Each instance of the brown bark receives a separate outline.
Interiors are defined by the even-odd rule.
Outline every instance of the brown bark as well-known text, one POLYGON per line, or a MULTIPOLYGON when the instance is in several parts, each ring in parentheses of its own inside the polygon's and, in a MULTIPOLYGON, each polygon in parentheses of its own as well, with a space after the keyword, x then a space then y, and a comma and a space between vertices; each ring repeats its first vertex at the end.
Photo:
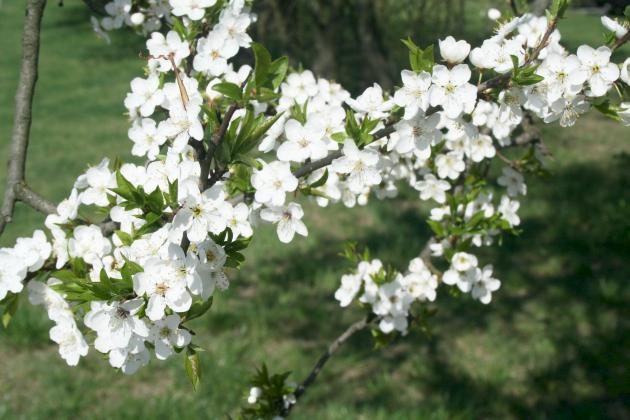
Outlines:
POLYGON ((51 213, 55 211, 55 205, 29 189, 25 182, 25 170, 32 118, 32 109, 34 93, 38 75, 38 65, 41 21, 47 0, 27 0, 22 43, 22 55, 20 75, 15 100, 15 115, 9 155, 7 179, 3 203, 0 209, 0 235, 6 225, 11 221, 16 202, 21 201, 39 211, 46 213, 51 213))

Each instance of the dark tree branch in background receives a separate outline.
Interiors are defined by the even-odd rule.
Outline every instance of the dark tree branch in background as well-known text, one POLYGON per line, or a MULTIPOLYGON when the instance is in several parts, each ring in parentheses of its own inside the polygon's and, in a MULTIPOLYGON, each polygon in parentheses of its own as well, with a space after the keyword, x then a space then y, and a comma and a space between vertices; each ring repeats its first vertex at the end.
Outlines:
POLYGON ((38 76, 38 66, 41 20, 47 0, 27 0, 22 45, 22 56, 20 76, 15 99, 15 116, 9 156, 7 177, 3 203, 0 209, 0 233, 2 233, 6 225, 12 218, 16 202, 21 201, 39 211, 46 213, 55 212, 55 205, 40 196, 28 188, 25 183, 25 168, 32 118, 32 106, 35 87, 38 76))

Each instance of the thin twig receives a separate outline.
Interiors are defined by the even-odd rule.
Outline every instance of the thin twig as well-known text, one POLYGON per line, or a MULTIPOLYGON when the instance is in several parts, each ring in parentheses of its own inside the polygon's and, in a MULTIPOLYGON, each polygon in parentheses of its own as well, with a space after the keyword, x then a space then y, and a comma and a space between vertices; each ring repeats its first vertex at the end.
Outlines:
MULTIPOLYGON (((342 156, 342 152, 338 150, 331 153, 322 159, 316 160, 304 165, 293 172, 293 175, 298 178, 304 177, 317 170, 329 165, 336 159, 342 156)), ((393 133, 395 129, 392 124, 377 131, 373 134, 373 139, 376 140, 387 136, 393 133)))
MULTIPOLYGON (((202 170, 201 176, 203 191, 216 183, 223 175, 227 169, 217 168, 209 178, 210 165, 214 152, 227 133, 231 121, 236 110, 240 108, 239 104, 235 102, 228 109, 224 115, 219 128, 215 134, 210 139, 211 143, 208 148, 208 152, 203 151, 203 159, 200 159, 200 163, 202 170)), ((249 74, 240 85, 241 90, 246 86, 249 79, 249 74)), ((201 148, 203 150, 203 144, 201 148)))
MULTIPOLYGON (((550 22, 544 35, 540 42, 528 57, 522 67, 525 67, 533 63, 537 58, 542 50, 547 46, 550 37, 557 27, 557 18, 553 18, 550 22)), ((487 90, 507 84, 511 79, 511 73, 500 75, 481 83, 478 87, 478 94, 484 94, 487 90)))
POLYGON ((426 243, 419 256, 430 271, 440 279, 442 275, 442 272, 434 266, 431 260, 431 250, 430 246, 437 241, 435 237, 431 237, 426 243))
POLYGON ((38 211, 45 214, 51 214, 56 213, 57 209, 55 204, 44 198, 27 186, 25 182, 21 181, 14 185, 14 191, 17 199, 38 211))
MULTIPOLYGON (((370 324, 374 317, 368 315, 362 319, 354 323, 349 327, 329 345, 328 349, 322 354, 307 377, 296 389, 294 393, 296 403, 302 397, 309 387, 316 381, 317 377, 329 359, 349 338, 357 332, 362 330, 370 324)), ((286 417, 290 412, 295 403, 284 410, 285 411, 281 414, 286 417)))
POLYGON ((619 48, 624 44, 629 41, 630 41, 630 29, 624 36, 616 40, 616 42, 611 46, 612 51, 614 51, 619 48))
POLYGON ((32 120, 32 106, 35 87, 38 76, 38 66, 41 20, 47 0, 28 0, 26 4, 26 13, 23 32, 22 47, 22 56, 20 76, 15 99, 15 116, 9 156, 8 171, 3 203, 0 209, 0 235, 12 218, 16 201, 26 197, 25 203, 40 211, 48 212, 51 204, 25 187, 21 188, 15 188, 24 183, 25 177, 25 167, 32 120))

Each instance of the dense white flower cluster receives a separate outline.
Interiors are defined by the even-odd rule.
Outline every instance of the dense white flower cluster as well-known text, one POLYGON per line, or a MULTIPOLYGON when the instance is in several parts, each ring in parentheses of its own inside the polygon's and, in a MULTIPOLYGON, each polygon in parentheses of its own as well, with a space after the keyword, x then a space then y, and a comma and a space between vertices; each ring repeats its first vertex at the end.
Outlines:
MULTIPOLYGON (((360 262, 355 273, 343 276, 335 297, 344 308, 356 299, 370 310, 382 333, 407 332, 414 304, 435 300, 438 283, 454 286, 486 305, 500 286, 489 265, 480 268, 472 248, 491 245, 500 233, 514 230, 520 223, 518 198, 527 194, 524 173, 544 164, 538 143, 522 144, 514 140, 525 117, 570 126, 593 105, 599 109, 615 84, 629 83, 630 58, 620 66, 611 62, 612 45, 595 48, 583 45, 573 55, 563 48, 553 19, 528 15, 502 22, 493 36, 474 48, 468 42, 448 37, 438 43, 441 62, 412 50, 422 61, 401 72, 401 86, 390 95, 376 83, 354 98, 336 82, 317 77, 309 70, 287 73, 287 61, 272 61, 246 33, 254 18, 242 0, 219 2, 215 0, 114 0, 105 6, 106 18, 94 21, 99 32, 132 25, 147 37, 148 58, 145 76, 133 79, 124 103, 129 113, 132 154, 147 159, 143 165, 110 163, 107 158, 78 177, 70 194, 45 221, 49 234, 37 230, 32 238, 20 238, 14 247, 0 249, 0 300, 14 297, 28 283, 30 302, 44 306, 55 325, 49 333, 66 362, 74 366, 89 350, 82 331, 90 330, 97 338, 89 344, 107 356, 111 365, 131 375, 154 356, 162 361, 185 347, 192 352, 191 333, 185 322, 206 312, 216 289, 223 290, 230 286, 225 270, 242 262, 241 254, 259 223, 275 224, 279 240, 285 244, 308 234, 303 206, 297 202, 299 196, 311 197, 319 207, 339 202, 348 207, 366 204, 371 194, 380 199, 393 198, 405 183, 433 205, 428 221, 434 233, 427 256, 413 259, 404 273, 385 268, 379 260, 360 262), (257 65, 233 68, 233 60, 242 49, 253 47, 257 65), (525 158, 512 161, 500 151, 509 145, 528 149, 525 158), (431 257, 450 266, 443 274, 433 267, 431 257), (490 165, 498 156, 505 164, 500 174, 490 165)), ((610 112, 630 126, 630 104, 627 100, 610 112)), ((602 22, 620 39, 625 26, 606 18, 602 22)), ((248 399, 255 402, 261 395, 253 388, 248 399)))
POLYGON ((362 304, 370 306, 373 313, 378 319, 379 329, 386 334, 396 330, 406 335, 408 327, 408 321, 411 305, 415 302, 434 301, 436 297, 436 290, 438 286, 438 277, 431 272, 420 258, 415 258, 410 263, 406 274, 386 272, 381 261, 377 259, 360 262, 355 273, 344 275, 341 280, 341 286, 335 293, 335 297, 342 307, 348 306, 358 295, 358 301, 362 304))

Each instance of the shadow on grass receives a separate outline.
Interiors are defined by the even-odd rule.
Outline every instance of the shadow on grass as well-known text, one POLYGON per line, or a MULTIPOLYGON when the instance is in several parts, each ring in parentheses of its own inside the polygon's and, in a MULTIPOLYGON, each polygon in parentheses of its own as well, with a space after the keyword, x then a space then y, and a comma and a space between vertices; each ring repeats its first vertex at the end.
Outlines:
MULTIPOLYGON (((549 179, 531 183, 520 237, 505 238, 504 244, 483 255, 482 262, 495 264, 495 272, 503 281, 502 289, 489 307, 466 298, 452 299, 442 290, 438 314, 433 323, 433 334, 428 337, 416 332, 381 352, 372 355, 368 334, 353 338, 341 358, 353 357, 359 377, 368 381, 376 358, 379 372, 391 372, 395 376, 415 358, 422 358, 422 368, 415 372, 400 372, 406 378, 416 378, 408 385, 419 387, 419 397, 406 400, 410 410, 419 407, 446 407, 450 415, 529 418, 629 418, 628 401, 630 397, 630 326, 627 309, 630 297, 626 284, 630 270, 630 181, 626 175, 630 157, 620 154, 607 167, 580 165, 566 166, 549 179), (485 354, 477 369, 460 360, 470 356, 461 348, 485 354), (481 350, 471 348, 479 343, 470 334, 484 336, 481 350), (512 371, 520 373, 512 380, 512 371), (544 351, 536 348, 544 343, 544 351)), ((332 298, 340 273, 347 271, 347 265, 337 254, 344 242, 335 236, 319 237, 317 246, 266 259, 255 279, 244 279, 240 287, 254 287, 257 280, 266 286, 257 288, 247 303, 270 309, 259 322, 277 326, 269 330, 271 340, 289 336, 297 339, 302 349, 315 356, 321 353, 323 337, 336 337, 353 319, 340 309, 332 298)), ((405 209, 403 199, 391 203, 374 203, 379 223, 355 236, 360 244, 369 246, 375 256, 401 267, 422 247, 424 238, 429 237, 421 214, 414 208, 405 209)), ((399 386, 379 388, 377 394, 356 391, 352 398, 357 407, 399 407, 399 386)), ((344 383, 347 372, 335 369, 333 360, 325 373, 327 385, 313 392, 312 401, 328 401, 344 383)))

